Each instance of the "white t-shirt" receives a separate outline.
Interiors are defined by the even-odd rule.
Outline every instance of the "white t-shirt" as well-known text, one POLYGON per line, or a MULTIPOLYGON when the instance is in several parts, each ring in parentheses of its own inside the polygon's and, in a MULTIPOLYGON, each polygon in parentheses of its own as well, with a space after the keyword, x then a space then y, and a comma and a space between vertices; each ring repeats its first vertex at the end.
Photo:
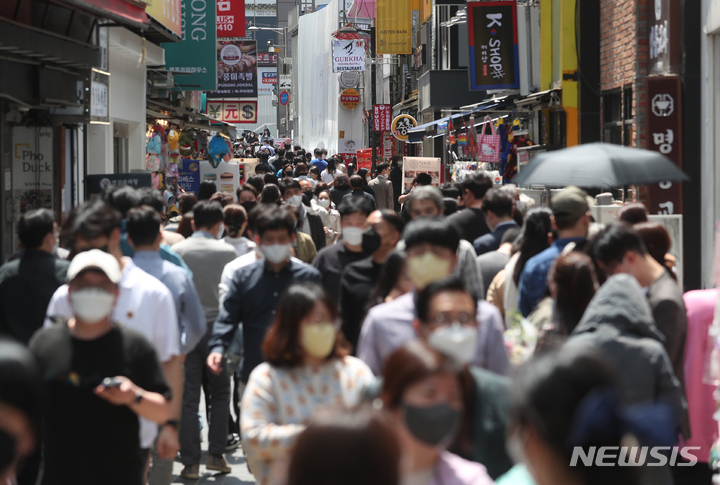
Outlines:
POLYGON ((246 254, 255 248, 255 243, 244 237, 233 238, 229 236, 225 236, 221 241, 232 246, 235 250, 238 256, 242 256, 246 254))
POLYGON ((335 179, 335 177, 337 174, 337 172, 333 173, 335 174, 331 174, 326 170, 325 170, 321 173, 321 177, 322 181, 328 184, 332 183, 335 179))
MULTIPOLYGON (((130 258, 125 257, 119 294, 112 317, 113 321, 139 332, 147 338, 153 345, 161 362, 168 362, 173 356, 180 355, 180 340, 174 299, 167 287, 157 279, 136 266, 130 258)), ((44 326, 48 327, 54 325, 50 317, 72 318, 73 313, 68 296, 68 285, 63 285, 56 290, 48 306, 44 326)), ((151 448, 157 434, 157 424, 140 417, 140 442, 142 448, 151 448)))

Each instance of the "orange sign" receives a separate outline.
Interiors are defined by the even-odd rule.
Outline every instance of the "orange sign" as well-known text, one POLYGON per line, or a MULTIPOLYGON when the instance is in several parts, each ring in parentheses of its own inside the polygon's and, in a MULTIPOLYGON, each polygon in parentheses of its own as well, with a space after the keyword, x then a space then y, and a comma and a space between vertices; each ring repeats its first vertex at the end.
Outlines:
POLYGON ((360 101, 360 96, 358 92, 354 89, 345 89, 340 96, 340 101, 343 107, 347 109, 354 109, 359 105, 360 101))
POLYGON ((179 37, 182 37, 181 12, 181 0, 146 0, 146 13, 166 28, 174 33, 179 37))

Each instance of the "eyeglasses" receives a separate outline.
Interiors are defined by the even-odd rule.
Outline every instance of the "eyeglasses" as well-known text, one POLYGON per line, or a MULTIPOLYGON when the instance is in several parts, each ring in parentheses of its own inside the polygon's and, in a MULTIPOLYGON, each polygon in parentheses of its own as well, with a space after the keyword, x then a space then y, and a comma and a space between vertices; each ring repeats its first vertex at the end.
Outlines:
POLYGON ((455 315, 448 313, 439 313, 429 322, 431 325, 438 326, 450 325, 456 323, 463 325, 470 324, 475 324, 475 316, 463 312, 455 315))

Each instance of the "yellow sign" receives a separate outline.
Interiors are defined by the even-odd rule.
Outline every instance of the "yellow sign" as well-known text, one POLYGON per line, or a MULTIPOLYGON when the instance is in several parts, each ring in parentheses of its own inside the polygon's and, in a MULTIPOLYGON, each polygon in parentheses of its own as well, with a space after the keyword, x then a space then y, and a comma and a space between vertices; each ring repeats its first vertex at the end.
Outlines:
POLYGON ((181 6, 182 0, 144 0, 147 5, 146 10, 147 14, 169 30, 176 34, 178 37, 182 37, 181 16, 181 6))
POLYGON ((421 24, 429 20, 432 14, 432 0, 420 0, 420 22, 421 24))
POLYGON ((341 105, 347 109, 354 109, 359 105, 360 101, 360 96, 358 92, 354 89, 346 89, 340 93, 340 99, 341 105))
POLYGON ((339 139, 344 139, 345 135, 345 131, 339 131, 339 139))
POLYGON ((376 5, 376 48, 377 54, 412 54, 412 23, 411 0, 377 0, 376 5))
POLYGON ((404 142, 408 141, 409 135, 409 130, 418 126, 417 122, 412 116, 403 114, 396 117, 393 121, 391 127, 392 133, 395 138, 404 142))

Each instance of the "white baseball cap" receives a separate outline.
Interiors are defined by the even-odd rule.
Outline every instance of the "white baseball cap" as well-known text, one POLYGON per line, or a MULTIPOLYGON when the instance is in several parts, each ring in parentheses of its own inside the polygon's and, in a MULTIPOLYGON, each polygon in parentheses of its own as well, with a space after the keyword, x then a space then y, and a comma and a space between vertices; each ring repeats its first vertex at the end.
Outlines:
POLYGON ((118 284, 122 278, 122 274, 119 263, 115 257, 99 249, 94 249, 77 254, 72 261, 67 272, 67 281, 70 282, 82 272, 89 269, 95 269, 103 272, 113 283, 118 284))

